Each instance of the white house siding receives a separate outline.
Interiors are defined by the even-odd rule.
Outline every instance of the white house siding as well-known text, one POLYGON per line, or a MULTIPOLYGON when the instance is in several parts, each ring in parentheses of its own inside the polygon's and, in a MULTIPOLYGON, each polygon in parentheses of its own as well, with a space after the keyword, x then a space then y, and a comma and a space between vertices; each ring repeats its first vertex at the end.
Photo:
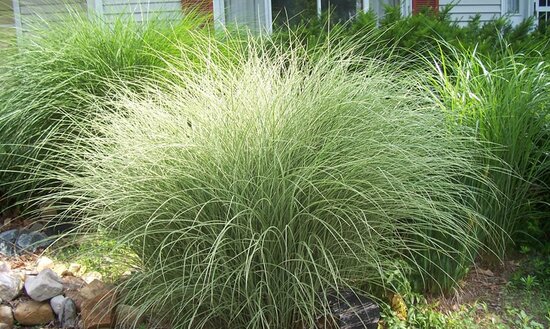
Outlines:
POLYGON ((157 18, 174 19, 178 17, 182 10, 181 0, 102 0, 102 13, 107 21, 112 21, 121 15, 131 15, 138 21, 143 21, 149 18, 157 18))
POLYGON ((458 21, 462 25, 467 24, 472 18, 478 14, 480 15, 481 24, 502 16, 503 9, 501 0, 440 0, 440 6, 444 6, 452 3, 454 6, 450 12, 451 16, 451 19, 458 21))
POLYGON ((20 14, 18 18, 20 21, 21 27, 23 31, 39 27, 42 21, 54 22, 63 19, 63 15, 74 11, 86 12, 87 8, 87 4, 86 0, 18 0, 20 14))

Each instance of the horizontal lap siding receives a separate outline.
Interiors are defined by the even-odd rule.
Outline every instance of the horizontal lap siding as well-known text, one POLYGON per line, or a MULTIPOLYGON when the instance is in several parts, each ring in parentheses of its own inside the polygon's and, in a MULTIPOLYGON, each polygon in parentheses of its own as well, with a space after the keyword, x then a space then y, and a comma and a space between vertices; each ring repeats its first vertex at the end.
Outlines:
POLYGON ((54 22, 62 20, 64 15, 66 15, 72 12, 86 12, 87 8, 86 0, 19 0, 19 4, 21 16, 21 26, 24 32, 35 27, 39 27, 42 21, 54 22))
POLYGON ((501 16, 501 0, 461 0, 457 1, 447 0, 440 0, 440 6, 444 6, 449 4, 454 3, 454 7, 450 10, 451 18, 452 19, 462 24, 465 24, 478 14, 481 15, 480 19, 482 23, 492 20, 501 16))
POLYGON ((103 0, 103 15, 107 21, 111 21, 116 20, 116 18, 122 15, 131 15, 138 21, 143 21, 150 17, 155 18, 159 17, 169 19, 176 19, 181 13, 182 9, 181 0, 103 0))

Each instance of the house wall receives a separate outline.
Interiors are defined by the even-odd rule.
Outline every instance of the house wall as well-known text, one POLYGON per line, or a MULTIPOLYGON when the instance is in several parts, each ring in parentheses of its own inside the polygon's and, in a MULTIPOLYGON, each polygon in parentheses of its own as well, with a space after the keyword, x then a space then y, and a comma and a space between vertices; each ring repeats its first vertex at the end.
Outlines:
POLYGON ((502 4, 502 0, 440 0, 440 6, 444 6, 453 3, 454 5, 450 13, 452 19, 457 21, 462 25, 466 24, 475 16, 479 13, 481 22, 484 23, 501 16, 503 12, 502 4))
POLYGON ((47 21, 49 22, 61 20, 63 15, 68 13, 71 11, 75 11, 86 12, 87 8, 87 4, 86 0, 18 0, 19 8, 19 18, 22 31, 26 31, 38 27, 41 23, 41 21, 47 21))
POLYGON ((157 18, 174 19, 178 17, 182 10, 182 4, 181 0, 102 0, 102 13, 107 21, 112 21, 122 14, 131 15, 138 21, 144 21, 150 18, 157 18))

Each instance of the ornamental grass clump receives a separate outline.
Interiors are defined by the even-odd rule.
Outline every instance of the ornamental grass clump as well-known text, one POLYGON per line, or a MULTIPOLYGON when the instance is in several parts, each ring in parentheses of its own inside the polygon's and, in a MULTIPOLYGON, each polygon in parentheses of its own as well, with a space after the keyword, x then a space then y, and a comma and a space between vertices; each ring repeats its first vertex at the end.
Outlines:
MULTIPOLYGON (((548 211, 541 213, 538 206, 549 191, 550 153, 550 97, 548 90, 550 83, 547 64, 522 55, 511 54, 495 60, 471 50, 460 48, 451 48, 447 55, 442 56, 439 61, 441 65, 434 68, 438 75, 432 82, 445 110, 449 114, 454 125, 468 126, 473 128, 477 137, 494 156, 480 158, 480 165, 486 166, 486 176, 492 181, 499 192, 498 198, 479 199, 480 211, 499 229, 492 235, 484 235, 480 236, 492 250, 502 256, 509 247, 527 229, 529 220, 548 217, 548 211)), ((488 187, 475 183, 471 184, 481 189, 488 187)))
POLYGON ((294 55, 303 52, 263 50, 264 45, 251 41, 250 51, 230 65, 210 61, 207 71, 170 73, 179 78, 168 83, 152 82, 140 93, 122 89, 112 96, 109 106, 113 111, 101 113, 77 141, 78 147, 66 148, 57 161, 70 163, 79 171, 51 171, 49 175, 67 186, 57 197, 73 201, 66 213, 81 215, 81 232, 102 235, 133 251, 138 259, 134 264, 139 270, 120 286, 122 303, 134 305, 140 313, 149 314, 173 328, 313 328, 316 321, 330 322, 327 297, 348 287, 360 294, 371 294, 385 287, 387 276, 397 270, 413 272, 428 281, 434 279, 435 268, 445 273, 437 258, 472 261, 467 251, 480 247, 472 232, 485 223, 472 206, 477 193, 463 182, 465 177, 483 179, 476 167, 477 143, 458 133, 448 134, 446 118, 432 98, 423 93, 415 79, 378 61, 354 57, 345 47, 318 49, 312 57, 294 55))
MULTIPOLYGON (((14 51, 2 58, 0 70, 0 189, 12 198, 24 201, 31 195, 36 195, 58 186, 56 182, 40 180, 36 172, 40 171, 46 157, 56 152, 54 135, 78 135, 78 125, 91 121, 112 89, 124 81, 126 86, 139 92, 143 80, 157 75, 169 79, 165 69, 176 58, 189 57, 187 70, 199 69, 204 63, 192 60, 197 49, 206 53, 209 47, 230 47, 229 43, 216 43, 206 17, 191 13, 166 19, 150 17, 144 22, 135 22, 133 17, 123 16, 107 23, 100 18, 68 10, 68 13, 50 20, 36 18, 30 21, 31 30, 24 33, 19 40, 14 51)), ((238 50, 234 47, 228 54, 238 50)), ((70 142, 71 138, 65 138, 65 142, 70 142)))

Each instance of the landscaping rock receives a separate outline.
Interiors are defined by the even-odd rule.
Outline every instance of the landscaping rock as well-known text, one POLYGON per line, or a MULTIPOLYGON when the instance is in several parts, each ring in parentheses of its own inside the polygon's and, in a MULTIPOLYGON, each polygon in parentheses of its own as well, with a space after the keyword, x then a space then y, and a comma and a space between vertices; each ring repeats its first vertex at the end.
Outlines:
POLYGON ((0 262, 0 273, 11 273, 11 269, 9 263, 5 262, 1 261, 3 262, 0 262))
POLYGON ((37 276, 33 278, 31 277, 26 280, 25 284, 25 288, 27 293, 33 300, 41 302, 61 294, 63 291, 63 286, 62 281, 51 269, 46 269, 41 272, 37 276))
POLYGON ((67 267, 66 265, 62 263, 58 263, 57 265, 56 263, 52 269, 52 270, 61 277, 64 276, 67 271, 67 267))
POLYGON ((74 301, 68 298, 67 297, 64 301, 62 309, 59 315, 58 319, 61 324, 63 329, 71 329, 77 327, 77 310, 76 305, 74 301))
POLYGON ((11 307, 6 305, 0 305, 0 324, 4 324, 7 328, 13 328, 14 323, 14 319, 11 307))
POLYGON ((57 210, 56 210, 53 202, 43 202, 40 207, 39 212, 40 210, 40 216, 41 218, 49 221, 57 215, 57 210))
POLYGON ((52 309, 57 316, 59 316, 61 312, 63 307, 63 303, 64 303, 66 299, 67 298, 61 295, 59 295, 54 297, 50 300, 50 305, 52 309))
POLYGON ((80 278, 72 276, 66 276, 62 278, 62 279, 64 290, 64 291, 71 290, 78 290, 86 286, 86 282, 80 278))
POLYGON ((37 222, 35 223, 33 223, 29 228, 30 231, 39 232, 37 231, 42 231, 44 228, 45 227, 44 224, 37 222))
POLYGON ((2 254, 8 256, 12 256, 16 255, 16 249, 15 247, 16 241, 19 235, 19 230, 17 229, 13 229, 0 233, 0 254, 2 254))
POLYGON ((11 301, 21 293, 22 287, 22 282, 20 278, 15 275, 11 273, 0 272, 0 298, 5 301, 11 301))
POLYGON ((83 304, 86 300, 80 293, 78 290, 70 290, 65 292, 65 297, 66 297, 72 300, 74 303, 78 312, 80 312, 83 304))
POLYGON ((90 272, 83 274, 81 278, 88 284, 96 280, 100 281, 102 280, 102 276, 100 273, 96 272, 90 272))
POLYGON ((89 300, 87 300, 82 304, 81 315, 83 323, 83 329, 109 328, 113 326, 114 324, 116 301, 114 292, 111 291, 104 294, 99 295, 89 300))
POLYGON ((99 295, 108 293, 111 288, 99 280, 95 280, 87 285, 82 279, 75 277, 68 276, 63 278, 65 288, 67 289, 64 290, 65 296, 73 300, 76 306, 78 311, 80 311, 84 302, 93 298, 99 295))
POLYGON ((17 305, 14 311, 14 319, 22 325, 31 326, 45 324, 55 320, 54 314, 49 304, 50 303, 43 303, 31 300, 27 301, 23 301, 17 305))
POLYGON ((80 273, 82 266, 80 264, 76 263, 71 263, 68 268, 68 272, 69 272, 74 276, 78 275, 80 273))
POLYGON ((40 257, 37 262, 36 269, 37 272, 40 272, 46 269, 52 269, 54 266, 54 261, 47 257, 43 256, 44 257, 40 257))
POLYGON ((99 280, 94 280, 89 284, 82 288, 80 291, 81 296, 85 299, 91 299, 99 295, 107 293, 111 288, 112 287, 107 287, 104 283, 99 280))
POLYGON ((16 246, 19 250, 27 252, 35 252, 39 249, 48 247, 51 243, 52 239, 48 238, 48 236, 43 233, 39 232, 26 231, 26 232, 20 234, 16 241, 16 246))
POLYGON ((116 324, 117 328, 136 328, 143 323, 145 319, 143 314, 139 312, 137 308, 132 306, 126 305, 118 305, 115 312, 116 314, 116 324))

